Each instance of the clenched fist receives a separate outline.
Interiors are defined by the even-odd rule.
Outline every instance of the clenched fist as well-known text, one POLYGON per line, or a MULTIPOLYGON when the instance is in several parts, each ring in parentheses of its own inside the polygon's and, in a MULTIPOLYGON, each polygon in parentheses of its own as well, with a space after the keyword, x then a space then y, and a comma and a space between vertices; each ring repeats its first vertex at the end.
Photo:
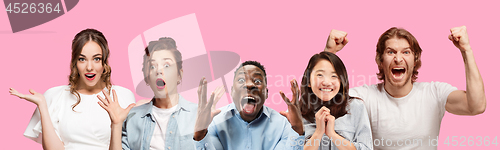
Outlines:
POLYGON ((470 45, 467 31, 466 26, 460 26, 462 27, 457 27, 450 29, 451 34, 448 37, 458 49, 459 49, 463 52, 468 51, 466 50, 471 50, 471 46, 470 45))
POLYGON ((347 34, 346 32, 333 29, 332 29, 328 38, 327 43, 325 49, 325 51, 330 52, 335 54, 336 53, 339 51, 348 43, 347 34))

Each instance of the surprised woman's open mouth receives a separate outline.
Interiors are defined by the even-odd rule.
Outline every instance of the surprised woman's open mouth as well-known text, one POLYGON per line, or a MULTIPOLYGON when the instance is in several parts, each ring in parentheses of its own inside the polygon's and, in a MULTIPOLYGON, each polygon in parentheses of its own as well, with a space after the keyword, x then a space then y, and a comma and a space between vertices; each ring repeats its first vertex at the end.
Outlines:
POLYGON ((95 79, 96 74, 94 73, 86 73, 85 76, 87 80, 91 81, 95 79))
POLYGON ((162 78, 158 78, 156 81, 156 85, 159 90, 160 88, 160 90, 165 88, 165 82, 162 78))

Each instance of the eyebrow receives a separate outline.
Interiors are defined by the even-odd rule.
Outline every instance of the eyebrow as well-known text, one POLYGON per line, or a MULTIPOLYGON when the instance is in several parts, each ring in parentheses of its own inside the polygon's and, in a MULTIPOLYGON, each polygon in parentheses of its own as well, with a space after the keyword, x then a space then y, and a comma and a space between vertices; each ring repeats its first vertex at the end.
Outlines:
MULTIPOLYGON (((327 72, 321 69, 319 70, 313 71, 316 72, 327 72)), ((336 72, 335 71, 331 72, 336 74, 336 72)))
POLYGON ((259 76, 263 77, 263 74, 260 72, 256 72, 253 74, 259 76))
MULTIPOLYGON (((103 54, 96 54, 91 57, 94 57, 101 56, 103 54)), ((80 56, 85 57, 87 57, 85 55, 81 54, 80 55, 80 56)))
MULTIPOLYGON (((259 71, 257 72, 255 72, 254 75, 264 76, 263 75, 263 74, 259 71)), ((236 73, 238 74, 236 75, 246 74, 246 72, 244 71, 240 71, 236 73)))
MULTIPOLYGON (((391 50, 395 50, 395 49, 390 47, 386 47, 386 51, 387 49, 391 50)), ((410 49, 411 51, 411 47, 407 47, 403 48, 403 50, 410 49)))
MULTIPOLYGON (((174 59, 168 58, 164 58, 159 60, 166 60, 164 61, 169 60, 174 61, 172 60, 174 59)), ((149 62, 155 62, 157 60, 153 59, 150 59, 149 62)))

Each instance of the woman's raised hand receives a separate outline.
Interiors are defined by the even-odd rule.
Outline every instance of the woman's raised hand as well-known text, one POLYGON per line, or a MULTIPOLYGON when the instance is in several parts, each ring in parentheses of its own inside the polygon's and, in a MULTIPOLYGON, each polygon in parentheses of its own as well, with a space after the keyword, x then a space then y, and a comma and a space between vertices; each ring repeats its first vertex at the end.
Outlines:
POLYGON ((18 97, 22 99, 24 99, 33 103, 37 105, 38 106, 39 104, 46 103, 44 95, 34 91, 35 90, 30 89, 29 92, 31 94, 23 94, 12 88, 10 88, 9 92, 10 94, 18 97))
POLYGON ((107 111, 112 123, 112 124, 116 124, 123 123, 127 116, 129 112, 135 105, 134 103, 129 105, 128 107, 124 109, 119 105, 118 98, 114 89, 112 91, 113 95, 113 99, 111 99, 110 95, 104 90, 101 92, 104 94, 105 98, 103 98, 100 96, 99 95, 97 96, 100 101, 98 103, 101 107, 107 111))

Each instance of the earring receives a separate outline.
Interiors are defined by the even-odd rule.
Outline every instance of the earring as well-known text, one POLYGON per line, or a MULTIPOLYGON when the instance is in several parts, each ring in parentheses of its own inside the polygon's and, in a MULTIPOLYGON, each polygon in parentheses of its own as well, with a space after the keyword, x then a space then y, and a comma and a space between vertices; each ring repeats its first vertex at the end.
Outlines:
POLYGON ((182 82, 180 81, 178 81, 177 84, 178 85, 182 82))

